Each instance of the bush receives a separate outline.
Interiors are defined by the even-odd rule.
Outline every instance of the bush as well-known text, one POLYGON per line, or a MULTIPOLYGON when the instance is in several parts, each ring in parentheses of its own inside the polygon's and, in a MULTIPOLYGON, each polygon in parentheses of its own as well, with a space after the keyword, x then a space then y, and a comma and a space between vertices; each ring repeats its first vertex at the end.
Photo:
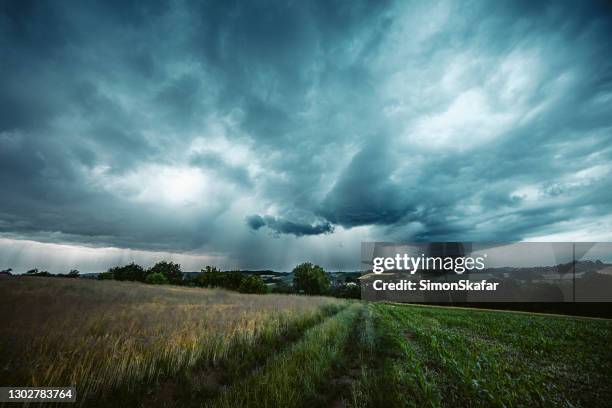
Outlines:
POLYGON ((357 284, 346 284, 334 288, 330 294, 335 297, 344 298, 361 299, 361 287, 357 284))
POLYGON ((221 271, 215 267, 207 266, 193 279, 194 284, 201 287, 218 287, 226 289, 238 291, 244 293, 268 293, 268 288, 260 276, 256 275, 248 275, 240 271, 224 272, 221 271))
POLYGON ((154 272, 156 273, 151 273, 146 276, 145 282, 149 284, 167 284, 168 280, 164 274, 160 272, 154 272))
POLYGON ((221 286, 227 289, 234 290, 239 290, 240 287, 245 279, 246 279, 245 275, 238 271, 234 271, 228 272, 223 273, 224 277, 223 282, 221 286))
POLYGON ((293 283, 295 288, 298 292, 302 291, 307 294, 312 295, 318 295, 327 293, 329 291, 330 281, 328 274, 320 266, 309 263, 304 263, 297 266, 293 269, 293 283))
POLYGON ((149 269, 148 274, 160 273, 164 275, 168 283, 175 284, 181 284, 183 281, 183 274, 181 270, 180 264, 176 264, 172 262, 161 261, 161 262, 156 263, 153 267, 149 269))
POLYGON ((115 280, 122 281, 139 281, 144 282, 147 275, 143 267, 133 262, 129 264, 124 266, 117 266, 109 269, 107 273, 112 275, 115 280))
POLYGON ((100 280, 113 280, 114 278, 114 274, 111 272, 106 272, 98 274, 97 279, 100 280))
POLYGON ((283 281, 277 283, 272 287, 272 291, 273 293, 286 294, 290 294, 295 293, 293 286, 283 281))
POLYGON ((215 267, 207 266, 194 278, 195 285, 202 287, 218 287, 222 286, 223 280, 223 273, 215 267))
POLYGON ((242 293, 261 294, 268 292, 268 288, 260 276, 256 275, 252 275, 243 279, 240 285, 238 290, 242 293))
POLYGON ((40 271, 36 268, 34 269, 32 269, 26 272, 26 275, 30 276, 49 277, 53 277, 53 275, 47 271, 40 271))
POLYGON ((219 287, 232 290, 239 290, 240 287, 245 279, 245 275, 238 271, 228 272, 223 272, 215 267, 208 266, 200 271, 202 272, 194 279, 196 286, 207 287, 219 287))

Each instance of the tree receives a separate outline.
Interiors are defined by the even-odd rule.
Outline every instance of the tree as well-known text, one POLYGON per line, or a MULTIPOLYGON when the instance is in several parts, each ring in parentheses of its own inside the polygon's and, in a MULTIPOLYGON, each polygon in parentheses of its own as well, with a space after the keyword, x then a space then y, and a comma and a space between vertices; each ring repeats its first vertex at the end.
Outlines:
POLYGON ((154 273, 149 273, 146 278, 145 282, 149 284, 167 284, 168 280, 164 274, 160 272, 156 272, 154 273))
POLYGON ((32 269, 26 272, 26 275, 32 276, 47 277, 51 277, 55 276, 53 275, 47 271, 40 271, 36 268, 34 269, 32 269))
POLYGON ((97 279, 100 280, 113 280, 114 278, 114 276, 112 272, 105 272, 98 274, 97 279))
POLYGON ((68 272, 68 277, 71 278, 75 278, 79 277, 80 272, 78 270, 74 269, 72 270, 70 270, 69 274, 68 272))
POLYGON ((310 295, 315 295, 327 293, 330 286, 330 280, 328 274, 320 266, 309 263, 303 263, 293 268, 293 285, 298 292, 304 291, 303 292, 310 295))
POLYGON ((146 273, 143 267, 133 262, 129 264, 124 266, 118 266, 110 268, 108 271, 109 275, 111 273, 115 280, 124 281, 139 281, 144 282, 146 277, 146 273))
POLYGON ((223 274, 220 270, 215 267, 210 266, 206 266, 205 269, 202 269, 200 274, 198 274, 194 280, 196 285, 202 287, 217 287, 222 285, 223 278, 223 274))
POLYGON ((197 286, 206 287, 219 287, 231 290, 240 290, 240 288, 246 278, 245 273, 239 271, 223 272, 215 267, 207 266, 195 277, 194 281, 197 286))
POLYGON ((232 290, 238 290, 242 284, 245 277, 240 271, 232 271, 223 273, 223 280, 221 286, 224 288, 232 290))
POLYGON ((252 275, 243 279, 238 289, 240 293, 262 294, 268 292, 268 288, 260 276, 256 275, 252 275))
POLYGON ((153 267, 148 270, 148 274, 158 273, 162 273, 170 284, 181 284, 183 280, 183 275, 180 264, 172 262, 161 261, 161 262, 156 263, 153 267))

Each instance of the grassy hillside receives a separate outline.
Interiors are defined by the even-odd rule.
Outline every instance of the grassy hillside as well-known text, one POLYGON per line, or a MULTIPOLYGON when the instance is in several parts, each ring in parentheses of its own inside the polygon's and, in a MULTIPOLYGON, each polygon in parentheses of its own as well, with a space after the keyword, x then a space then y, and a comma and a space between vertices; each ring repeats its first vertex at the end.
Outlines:
POLYGON ((329 298, 279 295, 241 295, 223 291, 153 286, 123 282, 33 278, 0 280, 0 366, 2 370, 0 385, 75 385, 82 405, 214 407, 282 407, 477 406, 516 406, 607 407, 612 390, 608 377, 612 370, 612 321, 521 313, 338 301, 329 298))

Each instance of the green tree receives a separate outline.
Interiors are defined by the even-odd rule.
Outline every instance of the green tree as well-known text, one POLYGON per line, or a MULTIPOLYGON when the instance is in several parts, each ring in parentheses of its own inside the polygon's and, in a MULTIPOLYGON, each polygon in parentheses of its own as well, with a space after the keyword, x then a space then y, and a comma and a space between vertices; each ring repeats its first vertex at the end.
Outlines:
POLYGON ((261 294, 268 292, 268 288, 260 276, 256 275, 252 275, 243 279, 240 285, 238 290, 242 293, 261 294))
POLYGON ((115 280, 124 281, 139 281, 144 282, 147 274, 143 267, 133 262, 129 264, 124 266, 118 266, 110 268, 107 273, 112 274, 115 280))
POLYGON ((147 275, 145 282, 149 284, 167 284, 168 280, 164 274, 160 272, 154 272, 156 273, 151 273, 147 275))
POLYGON ((239 271, 232 271, 223 273, 223 281, 221 287, 232 290, 239 290, 239 289, 245 278, 245 275, 239 271))
POLYGON ((293 284, 297 292, 303 292, 310 295, 315 295, 327 293, 330 286, 330 280, 328 274, 320 266, 309 263, 303 263, 293 268, 293 284))
POLYGON ((200 274, 195 279, 195 285, 203 287, 219 287, 232 290, 239 290, 245 278, 245 274, 239 271, 223 272, 215 267, 208 266, 204 269, 202 269, 200 274))
POLYGON ((183 274, 180 265, 173 262, 162 261, 157 263, 153 267, 148 270, 148 274, 159 273, 163 274, 169 283, 174 284, 181 284, 183 281, 183 274))
POLYGON ((104 273, 99 273, 97 277, 98 280, 113 280, 114 278, 114 277, 113 273, 109 272, 102 272, 104 273))
POLYGON ((223 274, 218 268, 211 266, 206 266, 196 277, 194 280, 196 285, 202 287, 217 287, 222 285, 223 278, 223 274))

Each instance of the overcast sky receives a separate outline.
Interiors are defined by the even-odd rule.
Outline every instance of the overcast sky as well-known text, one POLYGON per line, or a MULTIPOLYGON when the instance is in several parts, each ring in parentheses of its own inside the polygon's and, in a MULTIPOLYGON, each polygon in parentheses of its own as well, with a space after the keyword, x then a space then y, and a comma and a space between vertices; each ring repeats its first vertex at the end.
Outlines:
POLYGON ((349 1, 233 2, 225 0, 200 2, 84 1, 0 1, 0 268, 98 271, 133 259, 146 265, 158 259, 173 259, 192 271, 205 265, 288 270, 301 261, 314 261, 329 269, 358 269, 360 241, 499 241, 536 240, 612 241, 612 10, 604 2, 538 1, 369 2, 349 1))

